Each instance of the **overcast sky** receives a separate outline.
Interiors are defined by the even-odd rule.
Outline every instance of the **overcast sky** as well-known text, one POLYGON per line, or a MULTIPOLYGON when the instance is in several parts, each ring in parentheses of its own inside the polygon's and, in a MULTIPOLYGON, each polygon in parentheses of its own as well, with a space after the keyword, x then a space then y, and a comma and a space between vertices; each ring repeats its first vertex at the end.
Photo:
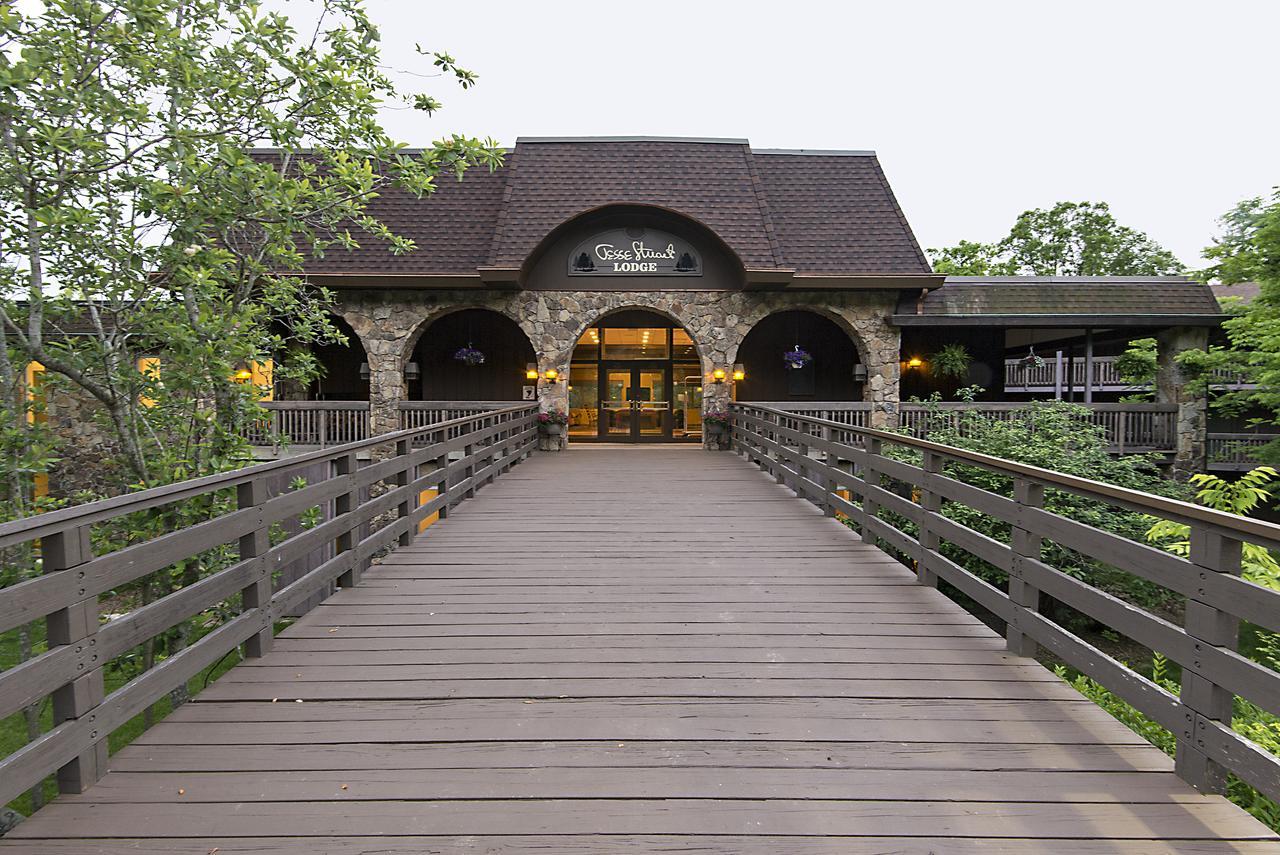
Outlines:
POLYGON ((1264 193, 1280 182, 1280 71, 1276 59, 1280 4, 1274 0, 987 2, 807 2, 803 0, 715 2, 512 2, 434 3, 423 0, 368 0, 383 33, 386 63, 395 69, 430 71, 412 44, 448 51, 480 75, 480 86, 466 94, 441 81, 396 74, 406 88, 429 90, 446 105, 433 119, 410 111, 387 111, 387 126, 407 142, 423 143, 452 131, 493 137, 503 144, 538 135, 640 135, 746 137, 755 147, 875 149, 921 243, 926 247, 1002 237, 1019 211, 1063 200, 1107 200, 1121 222, 1147 232, 1192 266, 1216 230, 1215 219, 1242 198, 1264 193))

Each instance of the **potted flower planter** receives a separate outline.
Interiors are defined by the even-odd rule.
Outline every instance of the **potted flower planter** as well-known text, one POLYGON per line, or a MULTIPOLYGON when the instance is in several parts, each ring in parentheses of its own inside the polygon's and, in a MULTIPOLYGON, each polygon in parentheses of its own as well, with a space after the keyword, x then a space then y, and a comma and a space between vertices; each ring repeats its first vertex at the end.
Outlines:
POLYGON ((552 410, 538 413, 537 420, 539 428, 543 435, 551 437, 557 437, 561 435, 568 420, 567 414, 560 410, 552 410))

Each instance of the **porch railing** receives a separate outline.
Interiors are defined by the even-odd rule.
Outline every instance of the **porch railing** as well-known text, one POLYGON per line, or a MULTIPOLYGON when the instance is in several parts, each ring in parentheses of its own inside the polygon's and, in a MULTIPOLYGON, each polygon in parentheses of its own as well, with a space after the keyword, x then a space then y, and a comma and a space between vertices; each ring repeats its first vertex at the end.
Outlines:
POLYGON ((1274 714, 1280 714, 1280 674, 1236 652, 1240 624, 1246 621, 1266 630, 1280 631, 1280 592, 1241 578, 1243 543, 1280 550, 1280 526, 902 435, 799 415, 761 404, 731 404, 733 448, 830 515, 843 514, 861 531, 863 538, 914 567, 919 584, 934 586, 943 580, 1003 621, 1010 651, 1031 657, 1039 647, 1101 684, 1175 736, 1177 773, 1203 791, 1224 792, 1230 772, 1272 799, 1280 799, 1280 759, 1231 728, 1234 700, 1241 697, 1274 714), (1190 553, 1184 557, 1087 525, 1044 508, 1045 490, 1062 491, 1105 506, 1134 510, 1189 526, 1190 553), (1168 590, 1171 599, 1186 604, 1182 625, 1121 599, 1053 566, 1042 550, 1046 540, 1168 590), (1178 664, 1182 669, 1180 693, 1173 693, 1040 612, 1044 598, 1051 598, 1178 664), (943 514, 944 502, 969 508, 1008 526, 1008 535, 993 538, 943 514), (962 552, 985 563, 1006 584, 992 585, 943 552, 944 542, 951 556, 962 552), (1002 475, 1009 486, 1002 494, 971 483, 965 473, 975 468, 1002 475), (910 462, 885 455, 886 445, 905 450, 910 462))
MULTIPOLYGON (((1100 403, 1084 405, 1089 411, 1089 421, 1105 428, 1113 453, 1173 452, 1176 446, 1176 406, 1148 403, 1100 403)), ((900 405, 899 425, 918 438, 925 438, 931 430, 943 425, 954 427, 961 424, 959 415, 964 412, 975 412, 991 418, 1007 420, 1024 417, 1029 402, 941 402, 932 404, 905 403, 900 405)), ((869 427, 872 404, 865 402, 763 402, 760 406, 767 406, 793 413, 859 427, 869 427)))
POLYGON ((1280 438, 1280 434, 1268 433, 1209 433, 1207 440, 1208 468, 1223 471, 1248 471, 1259 465, 1256 455, 1259 449, 1280 438))
POLYGON ((493 410, 512 406, 519 402, 505 401, 401 401, 398 406, 399 414, 399 428, 404 429, 422 427, 440 422, 479 414, 493 410))
POLYGON ((26 567, 25 579, 0 590, 0 634, 43 620, 47 629, 47 651, 0 674, 0 719, 52 697, 53 727, 0 761, 0 805, 8 802, 55 772, 62 792, 82 792, 106 770, 107 736, 243 644, 245 657, 259 657, 272 646, 274 624, 300 603, 358 583, 371 558, 385 548, 407 544, 432 514, 444 514, 527 456, 537 446, 536 404, 512 406, 210 476, 0 524, 0 554, 13 566, 26 567), (108 694, 103 672, 151 640, 202 614, 216 628, 108 694), (159 572, 202 564, 212 572, 152 601, 120 595, 123 587, 159 572), (276 589, 274 576, 281 566, 320 550, 324 558, 312 570, 276 589), (310 514, 314 523, 285 534, 281 523, 310 514), (106 620, 100 600, 111 594, 114 613, 106 620), (134 534, 140 525, 162 532, 151 536, 134 534))
MULTIPOLYGON (((1021 359, 1006 359, 1004 363, 1004 390, 1008 392, 1052 392, 1057 388, 1058 364, 1055 358, 1049 357, 1039 366, 1028 364, 1021 359)), ((1122 377, 1116 366, 1117 356, 1096 356, 1093 360, 1093 389, 1097 391, 1132 391, 1150 388, 1150 384, 1132 384, 1122 377)), ((1063 360, 1061 389, 1084 390, 1088 376, 1086 360, 1079 356, 1071 360, 1063 360)), ((1212 387, 1220 389, 1247 388, 1246 378, 1227 370, 1216 370, 1211 377, 1212 387)))
POLYGON ((244 436, 254 446, 274 446, 284 443, 293 446, 325 448, 368 439, 370 434, 369 401, 274 401, 261 404, 267 415, 248 426, 244 436))

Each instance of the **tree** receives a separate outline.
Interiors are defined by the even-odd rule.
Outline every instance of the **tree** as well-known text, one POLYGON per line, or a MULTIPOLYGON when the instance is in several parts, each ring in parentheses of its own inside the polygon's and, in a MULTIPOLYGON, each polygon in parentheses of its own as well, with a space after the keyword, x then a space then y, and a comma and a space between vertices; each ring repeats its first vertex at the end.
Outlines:
MULTIPOLYGON (((149 485, 229 468, 244 459, 237 427, 253 415, 256 391, 232 381, 238 370, 296 346, 338 337, 328 318, 331 296, 296 275, 305 259, 374 239, 396 254, 415 248, 367 213, 368 202, 393 184, 421 196, 433 191, 437 177, 500 161, 493 143, 455 136, 415 153, 388 137, 376 119, 379 106, 395 99, 431 113, 441 104, 429 95, 400 96, 379 68, 378 32, 358 0, 324 0, 317 22, 301 36, 283 14, 267 13, 251 0, 124 0, 111 4, 71 0, 49 0, 38 15, 22 16, 11 2, 0 2, 0 318, 13 348, 99 403, 120 449, 121 470, 132 484, 149 485), (137 358, 158 354, 160 371, 139 372, 137 358), (270 157, 252 155, 252 146, 274 148, 270 157)), ((468 89, 477 79, 445 53, 431 54, 436 70, 468 89)), ((304 374, 312 367, 303 359, 280 365, 278 371, 304 374)))
MULTIPOLYGON (((1221 411, 1238 414, 1259 408, 1269 414, 1256 421, 1280 425, 1280 187, 1269 196, 1244 200, 1219 219, 1224 232, 1203 254, 1213 263, 1199 274, 1204 280, 1231 284, 1257 282, 1260 293, 1248 304, 1224 306, 1230 316, 1223 324, 1228 344, 1182 354, 1180 361, 1205 379, 1222 370, 1242 378, 1255 388, 1218 393, 1213 405, 1221 411)), ((1274 442, 1256 452, 1260 460, 1280 463, 1280 442, 1274 442)))
POLYGON ((1145 234, 1116 222, 1105 202, 1059 202, 1049 209, 1031 209, 1019 215, 1008 235, 994 244, 964 241, 953 247, 929 250, 936 271, 950 275, 1029 275, 1052 276, 1161 275, 1181 273, 1185 268, 1175 257, 1145 234))

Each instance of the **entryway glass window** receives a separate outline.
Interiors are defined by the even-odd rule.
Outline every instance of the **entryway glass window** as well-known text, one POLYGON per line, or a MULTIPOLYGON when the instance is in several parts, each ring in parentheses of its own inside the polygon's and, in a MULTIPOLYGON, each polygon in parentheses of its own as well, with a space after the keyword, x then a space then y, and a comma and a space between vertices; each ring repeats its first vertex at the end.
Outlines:
POLYGON ((700 441, 702 424, 701 413, 703 380, 697 349, 688 333, 659 314, 643 310, 626 310, 610 315, 585 331, 574 349, 569 381, 569 438, 621 442, 667 441, 700 441))
POLYGON ((606 328, 603 332, 604 345, 603 358, 609 360, 632 360, 665 359, 669 358, 669 350, 668 337, 671 333, 669 328, 606 328))

